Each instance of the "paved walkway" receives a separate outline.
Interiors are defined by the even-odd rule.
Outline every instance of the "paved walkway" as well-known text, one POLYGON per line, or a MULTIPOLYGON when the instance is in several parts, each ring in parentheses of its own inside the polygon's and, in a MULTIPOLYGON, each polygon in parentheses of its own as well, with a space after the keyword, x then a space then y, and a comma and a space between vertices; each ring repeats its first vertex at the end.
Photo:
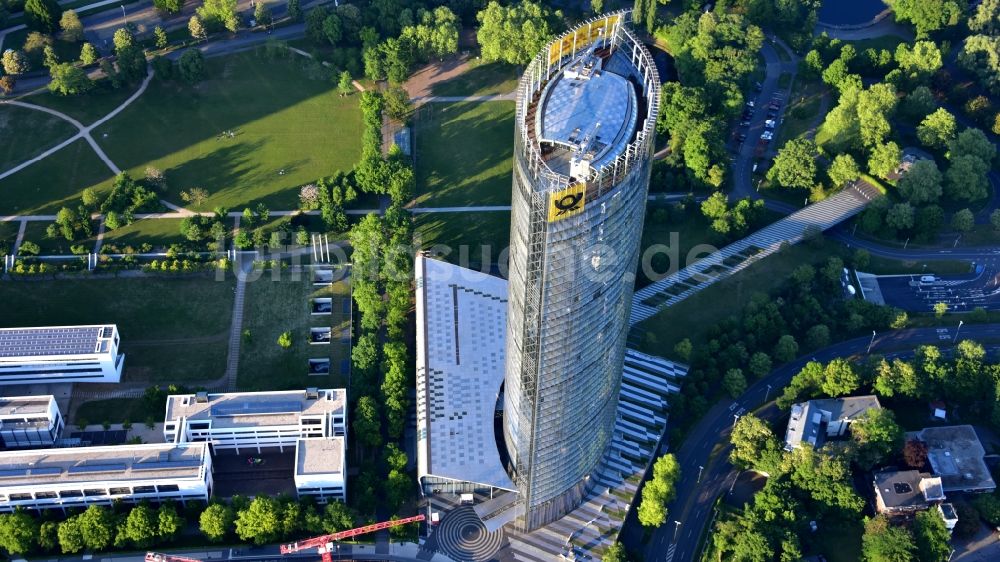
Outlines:
POLYGON ((516 101, 516 92, 512 92, 505 94, 473 96, 431 96, 415 98, 411 100, 415 103, 444 103, 467 102, 505 101, 516 101))

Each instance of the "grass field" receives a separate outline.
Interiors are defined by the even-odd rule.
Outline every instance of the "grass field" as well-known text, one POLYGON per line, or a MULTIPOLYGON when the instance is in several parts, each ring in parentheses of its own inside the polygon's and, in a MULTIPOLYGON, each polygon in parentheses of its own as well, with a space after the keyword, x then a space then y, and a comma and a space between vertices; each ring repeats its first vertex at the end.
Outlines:
POLYGON ((292 280, 287 270, 278 281, 272 280, 270 273, 264 273, 259 279, 248 283, 243 328, 251 333, 242 343, 238 379, 240 390, 275 390, 298 389, 313 386, 324 388, 345 386, 348 382, 341 369, 345 361, 349 371, 350 349, 350 308, 344 313, 344 302, 350 302, 350 286, 348 281, 341 281, 329 287, 315 287, 307 271, 301 280, 292 280), (328 316, 311 316, 310 299, 316 297, 333 297, 333 313, 328 316), (332 327, 332 336, 330 345, 313 345, 309 343, 310 327, 332 327), (308 375, 308 362, 309 358, 331 358, 330 375, 308 375), (292 346, 285 350, 276 343, 279 336, 287 330, 292 334, 292 346), (348 343, 341 342, 341 336, 346 331, 348 343))
MULTIPOLYGON (((54 238, 48 238, 46 235, 46 228, 53 223, 45 221, 32 221, 27 224, 25 232, 24 240, 33 242, 39 245, 42 255, 67 255, 71 254, 70 246, 78 244, 82 244, 91 249, 94 242, 85 240, 79 241, 68 241, 61 234, 54 238)), ((98 222, 91 221, 92 232, 96 234, 98 227, 98 222)))
POLYGON ((122 338, 121 351, 126 355, 124 381, 168 384, 216 379, 224 373, 233 300, 233 280, 215 281, 209 277, 178 279, 160 278, 96 279, 6 282, 0 284, 0 302, 6 303, 0 319, 0 326, 69 325, 107 323, 117 323, 122 338))
POLYGON ((422 107, 415 127, 417 184, 415 201, 417 205, 426 207, 445 206, 510 205, 513 141, 514 102, 473 102, 449 104, 427 104, 422 107))
MULTIPOLYGON (((95 88, 83 96, 63 96, 45 91, 25 98, 24 101, 51 108, 66 114, 86 125, 91 124, 104 117, 130 97, 139 87, 138 83, 115 90, 110 87, 110 83, 106 80, 100 80, 95 83, 95 88)), ((95 139, 100 138, 95 135, 95 139)))
POLYGON ((789 140, 797 138, 805 134, 816 120, 820 109, 822 97, 826 89, 824 83, 817 81, 808 82, 798 79, 791 96, 792 100, 787 109, 778 137, 777 146, 782 146, 789 140))
POLYGON ((179 227, 182 219, 148 219, 138 220, 129 225, 114 230, 105 232, 104 245, 113 245, 123 248, 127 246, 137 247, 145 243, 152 245, 154 250, 168 247, 174 243, 182 243, 186 240, 180 233, 179 227))
POLYGON ((54 214, 63 206, 77 207, 80 195, 85 188, 94 186, 100 189, 110 189, 111 172, 84 140, 78 140, 44 159, 0 181, 0 214, 54 214))
POLYGON ((72 136, 76 131, 75 127, 66 121, 39 111, 16 106, 4 105, 0 107, 0 172, 5 171, 41 153, 45 150, 72 136))
POLYGON ((120 399, 112 399, 96 400, 83 403, 76 409, 76 416, 73 421, 74 427, 78 420, 85 420, 90 423, 122 423, 129 420, 137 428, 151 415, 157 423, 162 422, 164 411, 148 412, 146 402, 141 399, 129 398, 120 399))
POLYGON ((474 66, 467 71, 451 79, 435 83, 431 88, 432 96, 472 96, 506 94, 515 91, 519 77, 518 67, 498 62, 496 63, 487 63, 474 66))
POLYGON ((0 222, 0 254, 6 254, 12 248, 16 238, 19 227, 19 222, 0 222))
POLYGON ((492 212, 444 213, 415 214, 415 240, 420 248, 425 250, 449 248, 451 252, 440 257, 452 263, 462 265, 462 246, 466 246, 467 262, 475 267, 486 260, 495 263, 500 252, 508 247, 510 238, 510 213, 505 211, 492 212), (484 257, 482 245, 488 248, 484 257))
POLYGON ((357 95, 340 97, 328 76, 306 76, 300 59, 270 59, 252 52, 206 60, 208 79, 196 85, 155 80, 141 98, 96 131, 96 138, 118 165, 140 177, 148 165, 165 170, 168 182, 167 198, 180 204, 179 192, 195 187, 205 188, 211 195, 199 208, 206 211, 216 206, 239 207, 260 201, 275 209, 288 209, 298 206, 298 186, 352 167, 360 155, 361 119, 357 95), (233 131, 235 137, 220 136, 224 131, 233 131))

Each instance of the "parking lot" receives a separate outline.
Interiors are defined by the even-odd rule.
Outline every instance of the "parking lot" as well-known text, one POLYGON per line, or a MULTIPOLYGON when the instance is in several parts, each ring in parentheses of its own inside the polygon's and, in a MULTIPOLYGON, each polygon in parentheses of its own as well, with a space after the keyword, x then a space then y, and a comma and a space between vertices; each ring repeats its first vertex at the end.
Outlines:
POLYGON ((991 260, 983 264, 977 264, 973 273, 962 275, 938 276, 929 271, 923 275, 883 276, 878 277, 878 285, 886 304, 908 311, 921 312, 933 311, 935 304, 941 302, 947 303, 950 312, 967 312, 979 307, 989 310, 1000 310, 1000 268, 996 262, 991 260))

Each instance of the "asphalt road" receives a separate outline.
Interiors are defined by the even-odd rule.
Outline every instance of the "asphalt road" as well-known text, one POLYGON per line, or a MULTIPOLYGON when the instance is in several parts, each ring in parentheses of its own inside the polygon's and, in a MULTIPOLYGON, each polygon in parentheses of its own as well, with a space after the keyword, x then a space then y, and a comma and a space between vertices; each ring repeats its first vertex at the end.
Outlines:
MULTIPOLYGON (((621 537, 629 548, 645 551, 646 562, 693 561, 697 556, 700 536, 712 514, 712 506, 717 496, 729 489, 738 473, 728 460, 730 450, 729 437, 736 416, 753 410, 775 396, 809 360, 829 361, 835 358, 865 354, 871 344, 871 352, 885 354, 909 350, 921 344, 946 344, 958 340, 953 327, 898 330, 854 339, 833 345, 782 366, 752 385, 737 401, 723 400, 716 404, 687 435, 680 449, 673 451, 681 467, 682 476, 676 487, 678 496, 669 506, 668 522, 654 531, 647 545, 641 543, 641 532, 633 519, 621 537)), ((961 339, 1000 342, 1000 324, 964 326, 958 335, 961 339)), ((756 414, 769 422, 778 419, 782 414, 773 405, 756 414)))
MULTIPOLYGON (((933 310, 934 305, 939 302, 947 303, 950 311, 957 312, 970 311, 979 306, 987 310, 1000 310, 1000 258, 992 257, 977 264, 974 272, 966 275, 936 276, 935 282, 925 283, 920 281, 921 275, 882 276, 878 278, 879 287, 886 304, 910 311, 928 312, 933 310)), ((933 273, 933 268, 929 268, 928 274, 933 273)))

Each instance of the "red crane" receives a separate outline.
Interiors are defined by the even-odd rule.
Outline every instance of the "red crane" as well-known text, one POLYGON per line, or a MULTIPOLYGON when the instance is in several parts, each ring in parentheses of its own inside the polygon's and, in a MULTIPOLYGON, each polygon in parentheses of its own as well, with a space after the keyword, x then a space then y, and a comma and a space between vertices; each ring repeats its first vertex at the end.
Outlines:
POLYGON ((356 536, 394 527, 425 520, 424 514, 416 516, 382 522, 343 531, 331 534, 302 540, 294 543, 280 545, 280 551, 282 555, 299 552, 306 549, 317 548, 324 562, 332 562, 331 550, 334 542, 356 536))

